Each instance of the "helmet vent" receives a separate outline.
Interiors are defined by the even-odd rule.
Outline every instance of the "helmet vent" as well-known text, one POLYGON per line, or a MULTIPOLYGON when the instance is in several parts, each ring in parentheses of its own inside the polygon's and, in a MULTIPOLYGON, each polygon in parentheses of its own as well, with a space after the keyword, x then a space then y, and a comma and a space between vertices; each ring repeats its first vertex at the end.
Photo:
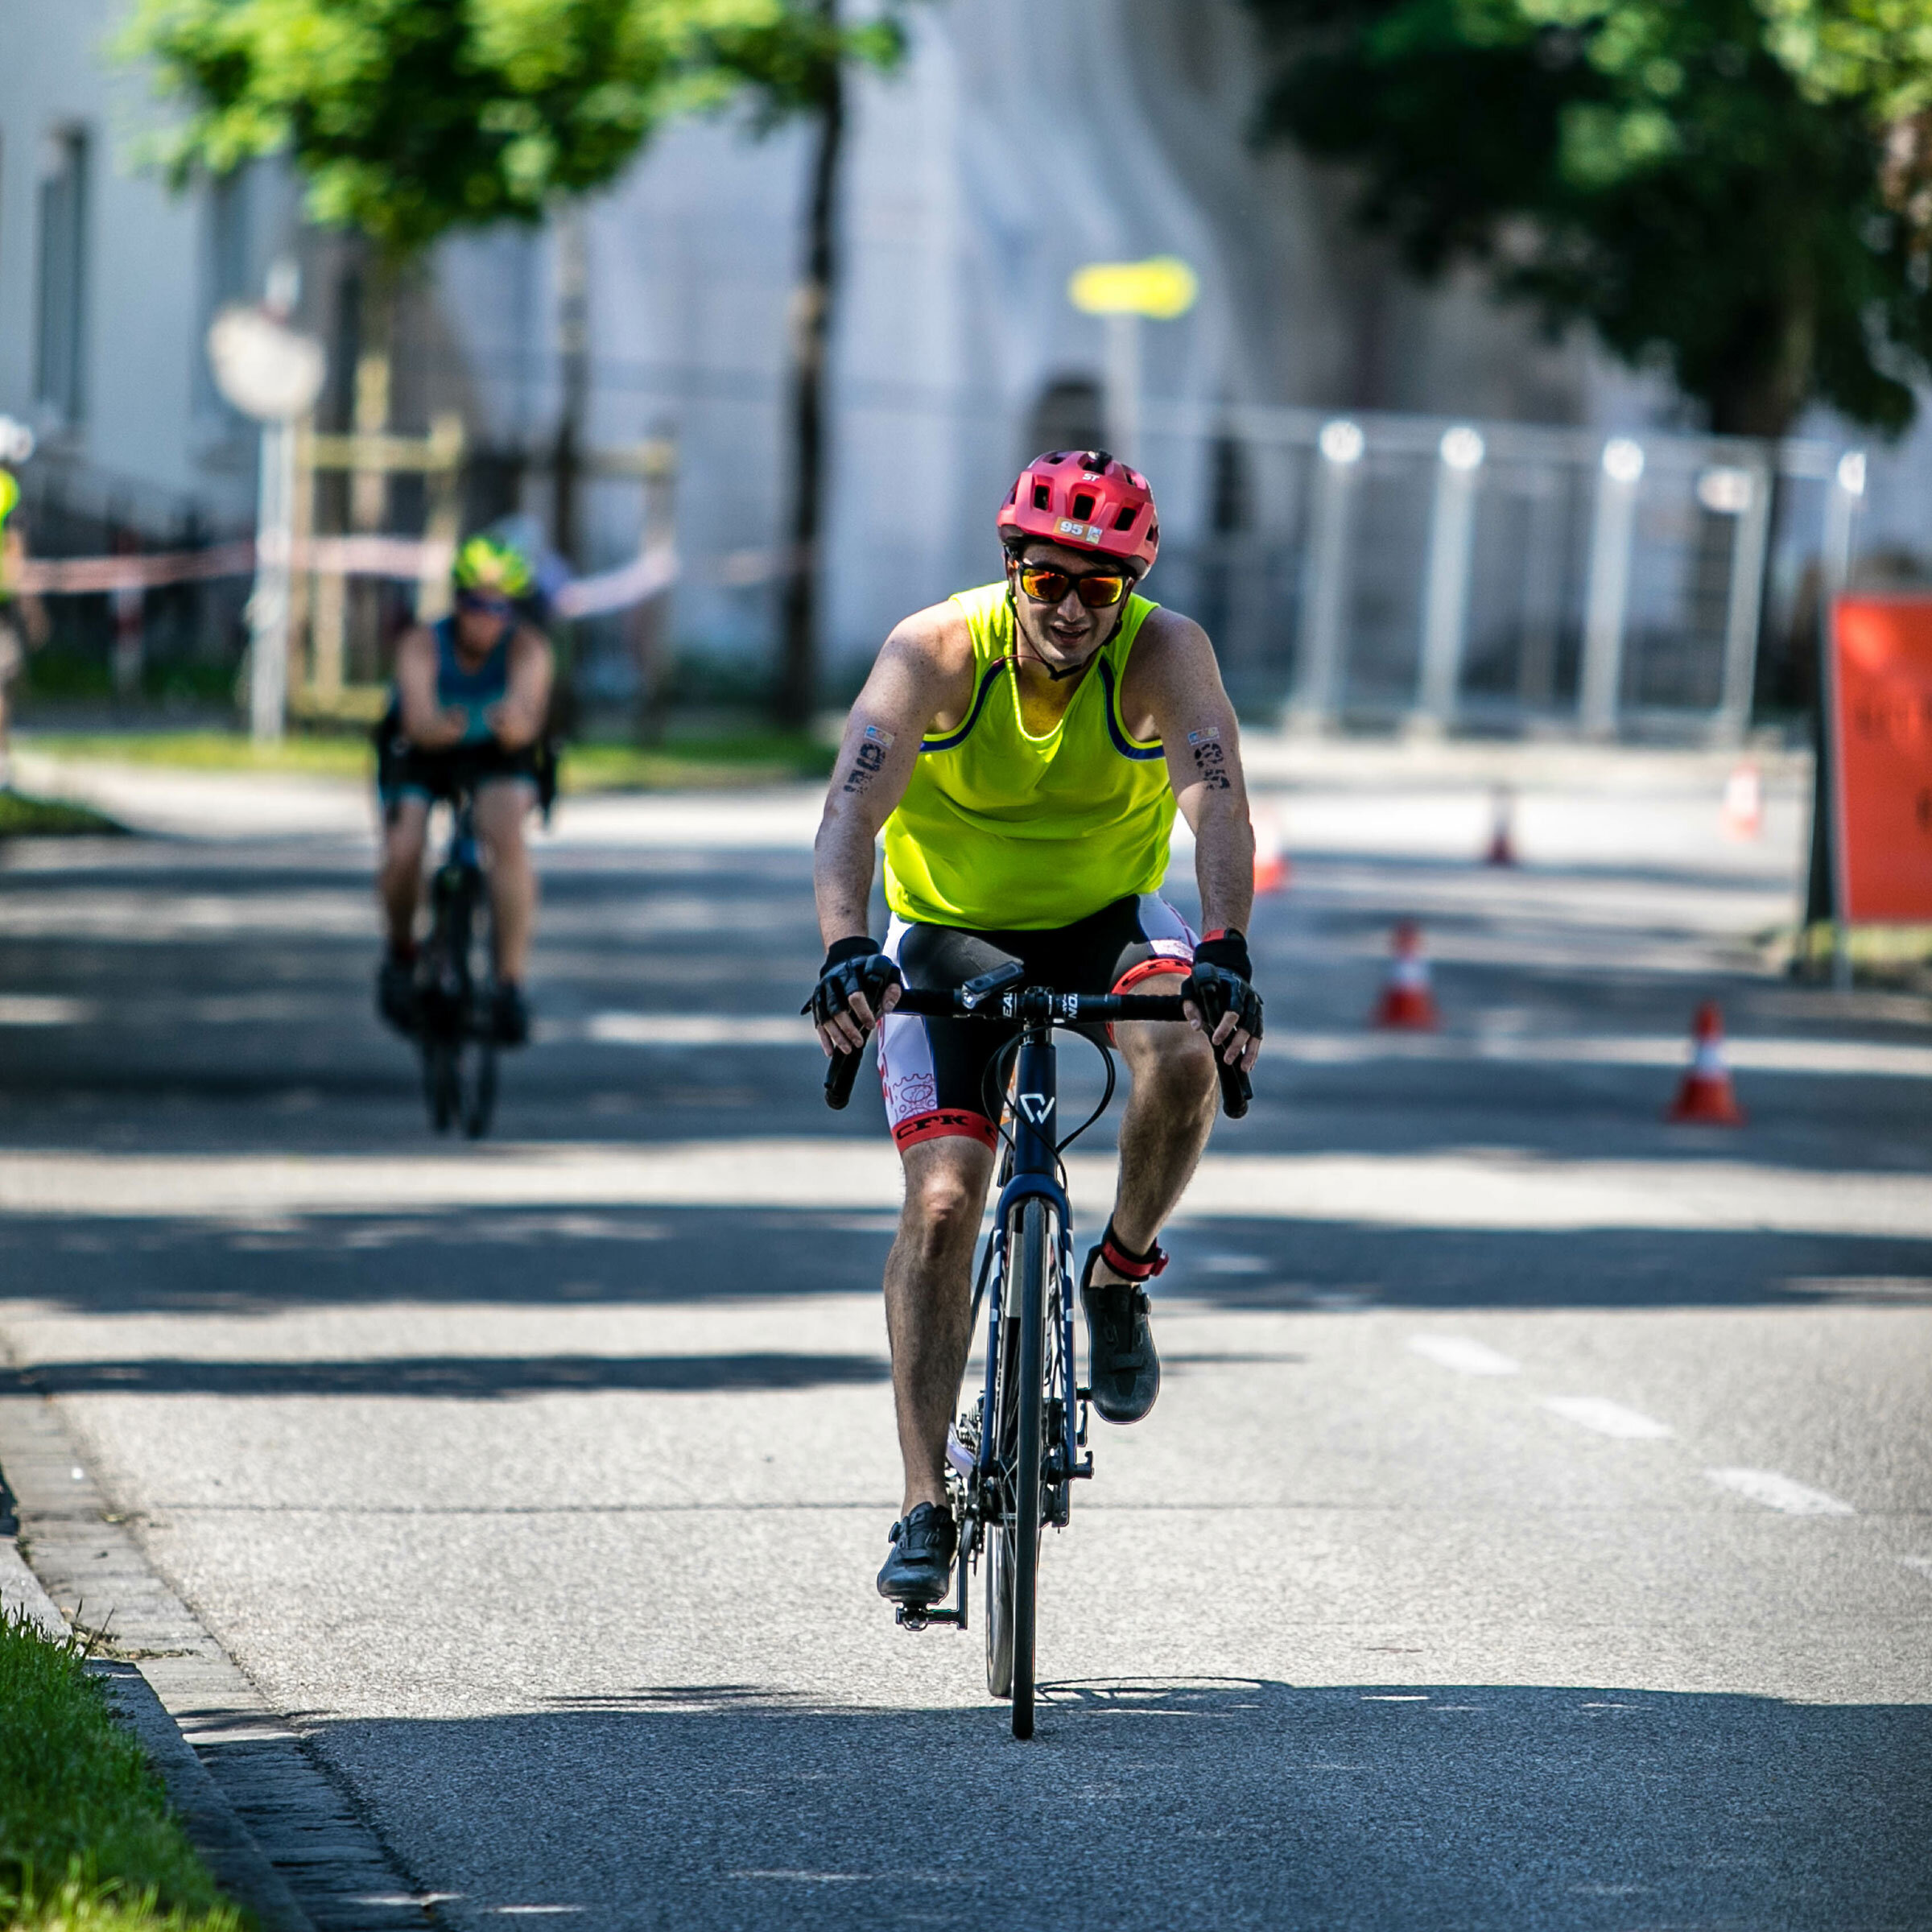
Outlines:
POLYGON ((1130 528, 1137 512, 1136 506, 1129 505, 1123 507, 1117 514, 1112 528, 1117 532, 1125 531, 1130 528))
POLYGON ((1094 495, 1089 492, 1081 492, 1073 497, 1071 506, 1073 516, 1077 519, 1084 521, 1092 516, 1095 503, 1094 495))
POLYGON ((1050 491, 1047 485, 1035 483, 1033 490, 1033 506, 1036 510, 1045 511, 1050 508, 1050 491))

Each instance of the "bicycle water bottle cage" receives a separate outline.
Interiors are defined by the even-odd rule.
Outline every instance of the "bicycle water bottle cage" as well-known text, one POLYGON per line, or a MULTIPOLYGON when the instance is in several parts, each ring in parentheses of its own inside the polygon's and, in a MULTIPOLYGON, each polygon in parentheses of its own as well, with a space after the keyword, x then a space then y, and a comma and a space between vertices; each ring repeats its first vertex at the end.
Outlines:
POLYGON ((1025 968, 1020 961, 1012 960, 967 982, 960 989, 960 1004, 968 1010, 972 1010, 989 997, 1013 985, 1024 976, 1025 968))

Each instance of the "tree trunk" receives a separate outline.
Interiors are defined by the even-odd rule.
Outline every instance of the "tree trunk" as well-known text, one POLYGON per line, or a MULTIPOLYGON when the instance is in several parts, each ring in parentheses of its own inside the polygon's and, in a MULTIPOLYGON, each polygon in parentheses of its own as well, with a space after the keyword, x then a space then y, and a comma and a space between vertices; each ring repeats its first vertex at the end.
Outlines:
POLYGON ((558 554, 575 569, 582 569, 580 484, 583 428, 588 399, 587 240, 582 210, 572 203, 559 213, 556 232, 558 299, 556 333, 560 378, 560 407, 553 454, 552 542, 558 554))
MULTIPOLYGON (((779 723, 799 729, 809 724, 818 695, 819 559, 826 454, 824 397, 827 355, 837 275, 836 224, 837 182, 844 131, 842 66, 835 47, 825 60, 807 208, 803 272, 794 299, 792 320, 791 414, 793 477, 789 551, 786 558, 782 611, 781 660, 774 706, 779 723)), ((836 32, 838 0, 817 0, 818 13, 828 30, 836 32)))
POLYGON ((1785 437, 1810 395, 1816 338, 1816 302, 1813 289, 1801 281, 1777 306, 1767 305, 1742 318, 1732 337, 1732 351, 1707 393, 1713 434, 1757 438, 1775 444, 1785 437))

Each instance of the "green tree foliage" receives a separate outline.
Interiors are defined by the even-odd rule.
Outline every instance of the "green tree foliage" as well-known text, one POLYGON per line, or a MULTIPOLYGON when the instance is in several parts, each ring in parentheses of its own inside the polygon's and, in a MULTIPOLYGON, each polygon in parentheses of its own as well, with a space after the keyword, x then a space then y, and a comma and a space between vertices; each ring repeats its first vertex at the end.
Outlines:
POLYGON ((816 108, 826 92, 825 70, 851 58, 889 67, 900 55, 900 30, 890 17, 845 28, 819 7, 777 0, 138 0, 122 44, 126 56, 153 62, 161 91, 181 101, 185 114, 156 143, 159 156, 178 184, 199 171, 221 175, 254 157, 286 152, 308 184, 308 213, 321 225, 360 230, 394 262, 418 254, 446 231, 504 221, 540 221, 558 200, 610 182, 663 121, 745 100, 766 126, 816 108))
POLYGON ((1397 239, 1410 266, 1429 275, 1460 259, 1484 263, 1498 293, 1534 302, 1553 328, 1582 318, 1612 350, 1636 362, 1666 356, 1681 387, 1707 405, 1715 429, 1775 436, 1814 398, 1890 432, 1905 427, 1932 349, 1932 0, 1252 0, 1271 60, 1261 128, 1360 171, 1362 219, 1397 239))

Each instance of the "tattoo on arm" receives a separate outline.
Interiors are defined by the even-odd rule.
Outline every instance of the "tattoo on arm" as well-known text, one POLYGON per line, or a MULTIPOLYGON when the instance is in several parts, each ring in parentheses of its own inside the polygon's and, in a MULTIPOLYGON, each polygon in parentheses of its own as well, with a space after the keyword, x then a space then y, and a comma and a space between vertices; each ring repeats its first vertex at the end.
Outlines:
POLYGON ((876 726, 867 725, 856 752, 855 761, 841 788, 846 794, 859 794, 867 790, 884 766, 886 752, 894 742, 894 735, 876 726))
POLYGON ((1211 791, 1231 791, 1232 785, 1225 769, 1225 754, 1218 728, 1212 726, 1188 733, 1187 738, 1198 778, 1211 791))

